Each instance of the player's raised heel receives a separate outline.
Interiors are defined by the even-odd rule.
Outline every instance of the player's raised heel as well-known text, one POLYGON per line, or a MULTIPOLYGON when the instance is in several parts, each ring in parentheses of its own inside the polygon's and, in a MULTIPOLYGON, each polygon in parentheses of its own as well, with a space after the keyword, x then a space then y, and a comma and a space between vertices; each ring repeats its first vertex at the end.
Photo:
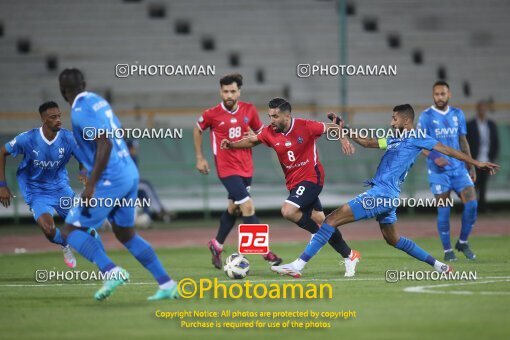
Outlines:
POLYGON ((213 239, 208 242, 208 247, 211 252, 212 256, 212 264, 213 264, 215 268, 220 269, 222 268, 222 263, 221 256, 222 250, 221 248, 217 246, 217 241, 213 239))
POLYGON ((444 260, 452 262, 457 260, 457 258, 453 250, 449 250, 444 253, 444 260))
POLYGON ((350 256, 343 261, 343 262, 345 266, 345 272, 344 276, 347 277, 354 277, 355 275, 355 271, 357 264, 360 260, 361 258, 361 254, 360 252, 353 249, 350 256))
POLYGON ((62 247, 62 249, 64 257, 64 261, 66 265, 70 268, 75 268, 77 264, 77 261, 69 245, 62 247))
POLYGON ((283 276, 284 275, 290 276, 295 278, 299 278, 302 276, 301 272, 293 267, 292 264, 283 264, 285 265, 277 266, 271 266, 271 270, 283 276))
POLYGON ((270 262, 268 263, 272 266, 277 266, 282 263, 282 259, 278 257, 275 253, 271 252, 267 252, 269 253, 265 255, 263 255, 264 260, 270 262))
POLYGON ((94 296, 96 300, 101 301, 105 299, 111 295, 115 290, 119 286, 123 285, 129 281, 130 274, 124 269, 120 268, 117 272, 111 274, 110 279, 105 281, 102 287, 96 292, 94 296))
POLYGON ((162 300, 169 299, 179 299, 180 297, 177 284, 175 284, 175 285, 168 289, 158 289, 158 291, 153 295, 147 298, 147 300, 152 301, 162 300))
POLYGON ((458 251, 461 252, 465 255, 468 260, 474 260, 476 259, 476 255, 472 252, 467 243, 460 243, 458 240, 454 248, 458 251))

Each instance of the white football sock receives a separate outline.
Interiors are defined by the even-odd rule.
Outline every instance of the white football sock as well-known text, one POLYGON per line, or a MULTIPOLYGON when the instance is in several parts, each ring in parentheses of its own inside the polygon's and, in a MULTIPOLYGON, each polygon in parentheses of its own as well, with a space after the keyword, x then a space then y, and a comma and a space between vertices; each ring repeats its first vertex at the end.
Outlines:
POLYGON ((166 290, 172 288, 176 283, 175 281, 171 279, 171 280, 165 283, 159 285, 159 288, 163 290, 166 290))
POLYGON ((299 258, 290 264, 299 271, 303 270, 307 262, 299 258))
POLYGON ((435 270, 439 272, 443 272, 442 266, 445 266, 445 264, 441 262, 436 260, 433 267, 434 267, 435 270))

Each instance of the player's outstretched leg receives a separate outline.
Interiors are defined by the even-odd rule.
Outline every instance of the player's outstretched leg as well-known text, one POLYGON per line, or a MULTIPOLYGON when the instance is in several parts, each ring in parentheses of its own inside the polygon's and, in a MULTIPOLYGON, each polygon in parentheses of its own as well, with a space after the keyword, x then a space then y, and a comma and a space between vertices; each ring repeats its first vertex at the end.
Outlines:
POLYGON ((325 220, 317 232, 298 259, 291 263, 278 266, 272 266, 271 270, 282 275, 288 275, 296 278, 301 276, 302 271, 309 260, 318 253, 318 252, 329 240, 338 226, 354 221, 354 217, 350 208, 349 205, 344 205, 332 212, 325 220))
POLYGON ((451 267, 437 260, 420 247, 413 241, 404 237, 398 235, 394 224, 386 224, 380 223, 380 228, 384 238, 388 244, 407 253, 409 255, 415 258, 432 266, 436 271, 441 272, 446 272, 453 271, 451 267))
POLYGON ((473 253, 468 244, 468 238, 476 221, 477 217, 478 202, 476 199, 476 193, 473 186, 469 186, 461 192, 461 197, 464 204, 464 208, 462 216, 462 223, 460 235, 459 239, 456 244, 455 247, 456 250, 461 252, 465 255, 468 260, 475 260, 477 256, 473 253))
POLYGON ((177 299, 179 296, 176 282, 170 278, 151 245, 139 235, 136 232, 132 227, 121 227, 114 224, 113 226, 113 230, 116 237, 128 250, 153 276, 159 285, 158 291, 153 295, 148 298, 148 300, 177 299))
POLYGON ((77 264, 76 259, 70 247, 67 243, 62 236, 60 229, 55 227, 54 221, 52 215, 45 213, 37 217, 37 223, 41 228, 47 239, 51 242, 60 245, 62 249, 65 263, 69 268, 75 268, 77 264))
MULTIPOLYGON (((360 252, 351 249, 342 237, 340 230, 336 229, 330 238, 328 242, 341 256, 344 259, 339 263, 345 265, 345 277, 354 277, 357 264, 361 258, 360 252)), ((325 219, 323 211, 317 211, 311 208, 303 210, 296 210, 297 216, 295 219, 299 219, 296 223, 298 226, 310 232, 313 238, 319 229, 319 225, 321 225, 325 219)), ((288 208, 285 212, 283 207, 282 212, 287 219, 293 220, 293 216, 289 216, 288 208)), ((285 206, 286 209, 289 205, 285 206)))
POLYGON ((123 269, 115 265, 113 261, 108 257, 103 248, 102 243, 82 229, 76 228, 69 224, 66 224, 63 228, 64 237, 68 244, 89 261, 96 264, 101 272, 110 274, 110 278, 104 282, 103 287, 96 292, 95 298, 100 301, 105 299, 112 294, 117 287, 124 284, 129 281, 129 273, 123 269))

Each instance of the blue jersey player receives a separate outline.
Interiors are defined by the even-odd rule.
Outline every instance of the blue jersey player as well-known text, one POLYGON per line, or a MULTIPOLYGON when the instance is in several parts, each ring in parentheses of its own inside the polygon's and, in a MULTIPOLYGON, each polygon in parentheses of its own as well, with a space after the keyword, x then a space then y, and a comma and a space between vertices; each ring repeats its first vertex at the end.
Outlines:
POLYGON ((282 275, 288 275, 294 277, 299 277, 306 264, 327 242, 337 227, 356 221, 375 217, 379 223, 382 234, 388 244, 407 253, 411 256, 432 266, 439 272, 447 272, 452 270, 449 266, 435 259, 411 240, 399 235, 395 226, 397 219, 396 212, 397 202, 400 192, 400 187, 418 155, 424 150, 435 150, 441 153, 469 163, 481 169, 487 169, 493 174, 500 167, 496 164, 477 161, 463 153, 442 144, 429 136, 422 138, 416 138, 417 134, 413 130, 414 110, 408 103, 394 107, 392 117, 392 127, 402 132, 404 138, 388 138, 378 139, 352 137, 354 141, 364 147, 371 148, 378 148, 386 150, 382 158, 374 177, 369 182, 371 188, 328 215, 318 232, 305 249, 301 256, 292 263, 279 266, 272 266, 272 270, 282 275))
POLYGON ((94 262, 103 273, 108 273, 102 288, 97 291, 94 297, 98 300, 104 300, 119 286, 128 281, 129 275, 126 270, 117 266, 108 256, 97 240, 86 233, 80 232, 77 228, 85 226, 100 225, 107 218, 112 226, 115 236, 140 263, 150 272, 159 284, 159 290, 148 300, 158 300, 178 297, 177 284, 168 275, 150 244, 134 231, 135 206, 131 202, 136 201, 139 176, 138 171, 129 154, 127 146, 123 139, 113 138, 99 131, 110 132, 121 128, 121 124, 107 101, 94 93, 86 92, 83 74, 77 69, 65 69, 59 76, 60 90, 64 98, 71 106, 71 114, 73 133, 83 156, 82 163, 87 171, 87 182, 81 198, 84 203, 74 206, 67 217, 63 233, 68 243, 89 261, 94 262), (105 205, 109 201, 121 202, 121 205, 105 205), (91 204, 92 198, 96 200, 96 204, 91 204))
POLYGON ((53 216, 55 211, 63 218, 67 217, 70 207, 69 203, 74 195, 73 191, 70 186, 66 165, 72 155, 76 156, 78 151, 76 142, 71 132, 61 128, 61 113, 58 106, 55 102, 46 102, 39 107, 39 111, 43 124, 40 128, 36 128, 22 133, 3 146, 0 152, 0 200, 4 207, 9 207, 11 195, 5 179, 5 172, 6 156, 11 155, 15 157, 23 154, 23 159, 19 165, 17 172, 18 185, 25 201, 32 211, 35 220, 42 230, 44 234, 50 242, 61 245, 63 251, 65 263, 71 268, 76 267, 76 260, 68 244, 63 238, 59 229, 55 227, 53 216))
MULTIPOLYGON (((448 199, 452 190, 460 197, 464 205, 462 217, 462 225, 460 235, 455 247, 458 251, 462 251, 469 260, 474 260, 476 256, 468 245, 468 238, 477 217, 477 200, 473 182, 476 181, 476 173, 471 165, 451 157, 442 155, 435 151, 423 151, 427 157, 428 173, 430 188, 436 199, 448 199)), ((434 104, 420 115, 418 129, 424 130, 428 135, 445 145, 460 151, 471 157, 469 145, 466 136, 467 131, 465 118, 462 110, 447 105, 451 95, 449 86, 445 81, 438 81, 433 86, 433 94, 434 104)), ((437 228, 444 250, 444 260, 449 261, 455 261, 456 257, 451 247, 450 234, 450 207, 438 207, 437 228)))

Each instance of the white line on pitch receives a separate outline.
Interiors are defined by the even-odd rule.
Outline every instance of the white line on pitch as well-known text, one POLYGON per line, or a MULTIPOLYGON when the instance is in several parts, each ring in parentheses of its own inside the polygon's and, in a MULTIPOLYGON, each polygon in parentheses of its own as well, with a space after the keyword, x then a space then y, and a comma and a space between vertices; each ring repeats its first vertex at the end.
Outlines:
POLYGON ((505 282, 510 282, 510 277, 486 277, 486 279, 492 278, 498 280, 477 281, 458 283, 452 283, 435 285, 419 286, 408 287, 404 289, 404 292, 419 293, 442 294, 470 295, 480 294, 483 295, 510 295, 510 292, 501 292, 479 291, 454 291, 434 290, 437 288, 460 286, 479 284, 483 284, 505 282))

